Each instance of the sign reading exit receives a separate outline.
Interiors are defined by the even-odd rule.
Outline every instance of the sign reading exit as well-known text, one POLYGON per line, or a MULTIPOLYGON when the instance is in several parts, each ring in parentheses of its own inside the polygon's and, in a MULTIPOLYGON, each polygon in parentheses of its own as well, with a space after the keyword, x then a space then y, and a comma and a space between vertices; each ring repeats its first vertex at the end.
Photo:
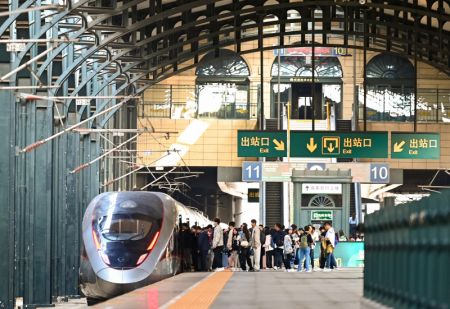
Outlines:
POLYGON ((440 159, 440 134, 436 133, 394 133, 394 131, 391 135, 391 159, 429 159, 436 160, 440 159))
MULTIPOLYGON (((319 132, 303 131, 290 131, 290 157, 328 158, 388 158, 389 143, 388 132, 337 132, 323 131, 319 132)), ((287 131, 238 131, 237 151, 239 157, 286 157, 288 145, 287 131)), ((436 133, 397 133, 391 132, 391 159, 425 159, 436 160, 440 159, 440 135, 436 133)), ((381 181, 385 180, 384 174, 377 178, 381 181)), ((379 171, 384 173, 384 169, 379 171)))
POLYGON ((333 211, 331 210, 315 210, 311 211, 311 221, 333 221, 333 211))
POLYGON ((291 134, 291 144, 290 148, 292 157, 322 157, 345 158, 388 158, 388 132, 353 132, 349 133, 331 132, 313 132, 293 131, 291 134))
POLYGON ((238 157, 287 157, 287 136, 285 131, 243 131, 239 130, 238 133, 238 157))

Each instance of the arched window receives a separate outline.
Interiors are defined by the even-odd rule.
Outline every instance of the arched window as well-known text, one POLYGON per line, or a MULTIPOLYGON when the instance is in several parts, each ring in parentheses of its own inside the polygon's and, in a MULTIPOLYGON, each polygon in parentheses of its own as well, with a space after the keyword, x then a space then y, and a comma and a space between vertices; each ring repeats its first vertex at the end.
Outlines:
POLYGON ((206 55, 199 63, 196 70, 196 76, 221 77, 229 78, 230 77, 248 77, 250 72, 248 67, 246 63, 243 58, 232 51, 228 50, 220 50, 218 57, 215 57, 215 52, 211 52, 206 55))
MULTIPOLYGON (((413 121, 414 110, 415 70, 412 64, 407 58, 397 55, 389 53, 384 53, 376 56, 370 60, 366 67, 367 99, 366 97, 367 107, 367 119, 378 121, 413 121)), ((361 91, 360 97, 364 94, 361 91)), ((363 96, 360 100, 362 102, 363 96)))
MULTIPOLYGON (((311 59, 304 56, 281 56, 280 59, 280 77, 312 77, 312 66, 311 59)), ((333 78, 342 78, 342 69, 339 60, 335 57, 315 57, 315 77, 320 78, 320 77, 333 78)), ((275 60, 272 69, 272 76, 278 76, 278 62, 279 61, 275 60)))
POLYGON ((198 113, 199 117, 230 119, 249 119, 249 82, 248 77, 250 74, 249 67, 241 56, 232 51, 223 49, 219 51, 218 55, 213 51, 204 56, 199 63, 196 70, 197 81, 196 79, 198 106, 198 113))

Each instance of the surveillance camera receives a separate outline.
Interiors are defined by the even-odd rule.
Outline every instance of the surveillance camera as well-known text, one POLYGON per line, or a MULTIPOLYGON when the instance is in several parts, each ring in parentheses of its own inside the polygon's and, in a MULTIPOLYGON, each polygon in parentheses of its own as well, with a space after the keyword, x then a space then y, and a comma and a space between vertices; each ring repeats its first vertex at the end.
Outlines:
POLYGON ((365 5, 366 4, 366 0, 359 0, 359 4, 361 5, 365 5))

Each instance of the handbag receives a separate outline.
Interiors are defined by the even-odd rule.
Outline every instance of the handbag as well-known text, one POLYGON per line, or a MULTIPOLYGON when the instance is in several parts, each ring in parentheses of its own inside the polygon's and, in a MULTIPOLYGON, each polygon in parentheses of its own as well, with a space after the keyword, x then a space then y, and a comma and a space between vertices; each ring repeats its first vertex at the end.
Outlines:
POLYGON ((328 246, 327 244, 326 253, 329 254, 333 253, 334 249, 332 245, 330 243, 328 246))
POLYGON ((249 246, 249 242, 245 240, 244 240, 243 241, 242 240, 240 244, 242 247, 246 247, 245 248, 249 246))
POLYGON ((254 250, 252 247, 249 251, 249 255, 252 256, 254 255, 254 250))

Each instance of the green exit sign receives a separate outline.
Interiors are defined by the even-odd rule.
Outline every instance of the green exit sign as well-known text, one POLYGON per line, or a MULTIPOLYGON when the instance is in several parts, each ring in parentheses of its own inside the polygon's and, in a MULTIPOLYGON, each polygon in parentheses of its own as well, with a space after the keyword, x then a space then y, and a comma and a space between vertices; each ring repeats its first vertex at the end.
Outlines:
POLYGON ((440 133, 401 133, 393 132, 391 135, 391 159, 421 159, 440 160, 440 133))
POLYGON ((291 134, 290 152, 292 157, 317 157, 348 158, 388 158, 388 132, 320 132, 298 131, 293 131, 291 134))
POLYGON ((333 221, 333 211, 331 210, 320 210, 316 211, 315 210, 311 211, 311 221, 333 221))
POLYGON ((250 131, 238 130, 238 157, 287 157, 287 139, 285 131, 250 131))

